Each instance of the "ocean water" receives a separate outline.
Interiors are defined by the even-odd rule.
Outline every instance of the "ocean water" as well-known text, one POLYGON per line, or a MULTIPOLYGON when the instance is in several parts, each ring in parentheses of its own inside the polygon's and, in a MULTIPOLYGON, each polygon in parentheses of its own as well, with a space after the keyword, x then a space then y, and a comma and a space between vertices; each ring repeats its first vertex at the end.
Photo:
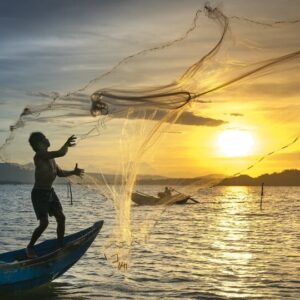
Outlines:
MULTIPOLYGON (((65 186, 57 186, 56 190, 62 202, 67 219, 66 233, 72 233, 89 226, 96 221, 101 219, 105 221, 104 227, 86 254, 65 274, 50 284, 30 291, 10 295, 8 299, 234 299, 300 299, 300 187, 265 187, 263 210, 259 207, 260 187, 220 187, 199 192, 195 197, 199 200, 201 204, 177 205, 168 208, 161 217, 153 230, 148 243, 133 246, 129 270, 125 273, 117 272, 103 256, 103 247, 111 232, 114 221, 114 210, 112 204, 90 189, 80 186, 73 187, 74 205, 70 205, 65 186)), ((37 223, 31 204, 30 196, 31 186, 23 185, 0 185, 0 253, 25 247, 37 223)), ((55 237, 55 220, 50 218, 50 225, 40 241, 55 237)), ((133 211, 142 219, 154 208, 133 206, 133 211)), ((163 188, 153 186, 145 189, 157 191, 163 188)), ((1 300, 6 296, 0 295, 1 300)), ((137 219, 135 226, 139 224, 137 219)))

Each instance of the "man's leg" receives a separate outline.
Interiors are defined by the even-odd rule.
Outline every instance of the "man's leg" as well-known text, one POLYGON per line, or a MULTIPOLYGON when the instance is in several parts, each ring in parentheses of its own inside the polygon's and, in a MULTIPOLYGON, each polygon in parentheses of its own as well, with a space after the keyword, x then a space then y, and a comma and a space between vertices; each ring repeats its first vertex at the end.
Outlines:
POLYGON ((52 191, 52 201, 49 210, 50 217, 52 215, 56 218, 57 226, 57 244, 59 248, 63 247, 63 242, 65 231, 65 216, 63 212, 63 209, 60 202, 58 197, 55 192, 53 188, 52 191))
POLYGON ((57 243, 59 248, 63 247, 63 242, 65 231, 65 216, 61 210, 57 211, 56 211, 54 215, 56 219, 57 223, 57 243))
POLYGON ((44 232, 48 225, 48 218, 46 215, 45 217, 41 217, 39 221, 41 221, 40 222, 39 226, 35 229, 32 235, 30 242, 27 247, 26 251, 29 258, 31 257, 35 257, 36 256, 34 252, 33 247, 36 242, 43 232, 44 232))

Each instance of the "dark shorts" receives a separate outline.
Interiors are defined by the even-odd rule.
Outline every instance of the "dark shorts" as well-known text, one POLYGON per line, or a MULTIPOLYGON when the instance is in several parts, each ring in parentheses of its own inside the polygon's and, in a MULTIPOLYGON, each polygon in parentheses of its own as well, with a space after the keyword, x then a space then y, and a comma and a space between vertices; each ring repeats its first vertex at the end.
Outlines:
POLYGON ((61 204, 53 188, 50 190, 38 189, 34 188, 32 191, 31 196, 33 206, 36 216, 38 220, 44 217, 56 215, 63 211, 61 204))

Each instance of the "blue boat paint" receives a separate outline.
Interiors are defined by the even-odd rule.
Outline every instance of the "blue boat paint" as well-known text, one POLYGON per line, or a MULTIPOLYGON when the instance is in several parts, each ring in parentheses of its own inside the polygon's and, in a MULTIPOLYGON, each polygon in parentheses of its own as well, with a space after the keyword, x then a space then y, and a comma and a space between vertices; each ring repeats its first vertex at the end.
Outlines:
POLYGON ((76 233, 66 236, 64 239, 65 246, 60 249, 56 249, 56 240, 48 240, 36 245, 35 248, 38 257, 34 259, 26 259, 25 249, 0 254, 0 291, 3 292, 17 291, 18 290, 34 288, 49 282, 60 276, 76 263, 87 250, 97 236, 103 225, 103 221, 99 221, 92 226, 76 233))

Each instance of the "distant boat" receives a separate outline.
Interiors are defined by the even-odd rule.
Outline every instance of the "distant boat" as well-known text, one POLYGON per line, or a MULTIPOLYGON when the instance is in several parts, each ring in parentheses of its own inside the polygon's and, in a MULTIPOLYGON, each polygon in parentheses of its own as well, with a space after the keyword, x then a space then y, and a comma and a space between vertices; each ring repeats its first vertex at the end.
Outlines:
POLYGON ((33 259, 28 259, 26 256, 25 249, 0 254, 0 292, 8 292, 25 289, 33 288, 49 282, 60 276, 79 260, 81 256, 85 253, 92 243, 103 226, 103 221, 99 221, 92 226, 76 233, 69 235, 64 238, 65 247, 58 249, 56 248, 57 240, 48 240, 36 245, 34 248, 38 257, 33 259))
POLYGON ((138 205, 153 205, 172 204, 186 204, 189 199, 193 200, 194 201, 190 196, 186 195, 180 193, 172 196, 164 197, 160 198, 152 196, 139 192, 133 192, 132 195, 132 201, 136 203, 138 205))

